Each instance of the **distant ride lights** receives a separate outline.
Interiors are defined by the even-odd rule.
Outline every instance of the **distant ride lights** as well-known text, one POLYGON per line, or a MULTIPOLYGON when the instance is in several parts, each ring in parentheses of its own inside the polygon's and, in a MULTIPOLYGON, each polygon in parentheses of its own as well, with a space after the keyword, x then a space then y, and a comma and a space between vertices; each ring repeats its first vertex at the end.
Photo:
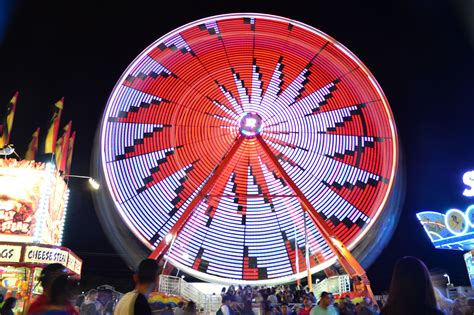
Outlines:
POLYGON ((384 219, 396 217, 397 203, 392 200, 398 165, 398 141, 394 120, 387 100, 372 74, 347 48, 317 29, 291 19, 261 14, 233 14, 206 18, 181 27, 160 38, 141 53, 122 75, 111 94, 102 118, 96 150, 99 175, 107 188, 100 191, 98 215, 115 246, 132 265, 152 251, 151 257, 166 260, 188 274, 211 282, 278 284, 296 280, 333 265, 337 259, 350 276, 366 273, 350 252, 357 252, 357 259, 363 259, 376 248, 385 246, 380 240, 393 232, 384 219))

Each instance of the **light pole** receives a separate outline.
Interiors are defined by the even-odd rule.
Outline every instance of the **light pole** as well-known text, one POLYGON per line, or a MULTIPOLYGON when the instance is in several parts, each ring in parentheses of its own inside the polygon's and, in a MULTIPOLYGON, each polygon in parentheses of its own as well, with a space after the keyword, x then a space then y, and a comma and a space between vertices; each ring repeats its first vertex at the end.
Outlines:
POLYGON ((76 178, 88 179, 89 184, 92 189, 96 190, 100 189, 100 184, 93 178, 89 176, 77 175, 64 175, 63 178, 69 178, 67 177, 76 178))

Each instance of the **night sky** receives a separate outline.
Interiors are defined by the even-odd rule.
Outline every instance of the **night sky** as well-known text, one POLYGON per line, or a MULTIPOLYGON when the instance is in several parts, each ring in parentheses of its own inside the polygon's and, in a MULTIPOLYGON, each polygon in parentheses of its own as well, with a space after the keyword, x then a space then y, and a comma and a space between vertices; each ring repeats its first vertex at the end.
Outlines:
MULTIPOLYGON (((148 45, 171 30, 194 20, 217 14, 240 12, 255 12, 279 15, 298 20, 322 30, 346 46, 366 64, 381 85, 392 107, 399 132, 406 178, 406 196, 398 226, 390 242, 368 273, 376 292, 388 288, 394 261, 403 255, 415 255, 424 260, 430 268, 446 269, 455 285, 468 285, 468 278, 461 252, 434 249, 414 215, 419 210, 445 210, 452 208, 464 209, 474 201, 462 196, 462 173, 474 168, 474 61, 474 25, 470 25, 474 11, 473 1, 395 1, 391 4, 386 1, 284 1, 282 5, 274 1, 223 1, 217 2, 197 1, 193 4, 180 1, 142 3, 138 1, 121 4, 99 1, 63 2, 43 1, 17 1, 8 3, 3 0, 0 10, 0 102, 6 104, 17 89, 20 93, 11 141, 22 156, 34 130, 38 126, 44 131, 51 115, 50 106, 61 97, 65 97, 62 125, 71 119, 77 134, 72 174, 89 175, 94 136, 109 94, 125 68, 148 45)), ((86 181, 70 180, 71 194, 64 244, 84 259, 83 286, 89 288, 98 284, 109 283, 122 290, 130 289, 130 272, 102 231, 93 206, 91 194, 86 181)))

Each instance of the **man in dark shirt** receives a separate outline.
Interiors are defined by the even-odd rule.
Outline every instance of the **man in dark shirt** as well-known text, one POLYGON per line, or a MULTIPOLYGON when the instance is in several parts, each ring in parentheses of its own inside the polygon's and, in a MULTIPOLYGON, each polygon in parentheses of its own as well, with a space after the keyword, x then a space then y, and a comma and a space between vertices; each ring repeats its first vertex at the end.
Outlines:
POLYGON ((136 285, 134 290, 124 295, 118 303, 115 309, 114 315, 151 315, 152 313, 150 306, 147 301, 148 295, 155 287, 158 275, 158 266, 156 261, 151 259, 145 259, 139 264, 138 271, 133 277, 136 285))

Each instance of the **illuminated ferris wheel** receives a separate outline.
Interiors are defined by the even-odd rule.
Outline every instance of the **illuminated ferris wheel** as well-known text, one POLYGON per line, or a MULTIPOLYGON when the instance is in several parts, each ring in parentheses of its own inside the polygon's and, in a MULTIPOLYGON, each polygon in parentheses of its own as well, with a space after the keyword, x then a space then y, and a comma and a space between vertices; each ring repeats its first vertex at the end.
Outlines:
POLYGON ((103 222, 114 220, 124 228, 109 231, 109 235, 132 256, 143 244, 154 259, 166 258, 175 266, 196 277, 216 282, 281 283, 303 277, 306 268, 305 255, 309 256, 311 271, 316 272, 331 265, 337 260, 351 274, 366 274, 350 252, 368 237, 384 213, 392 193, 397 171, 398 145, 395 125, 387 100, 372 74, 349 50, 321 31, 296 21, 262 14, 233 14, 207 18, 186 25, 160 38, 139 55, 120 78, 107 103, 100 130, 98 161, 110 206, 100 210, 103 222), (125 233, 140 241, 128 246, 122 237, 125 233))

